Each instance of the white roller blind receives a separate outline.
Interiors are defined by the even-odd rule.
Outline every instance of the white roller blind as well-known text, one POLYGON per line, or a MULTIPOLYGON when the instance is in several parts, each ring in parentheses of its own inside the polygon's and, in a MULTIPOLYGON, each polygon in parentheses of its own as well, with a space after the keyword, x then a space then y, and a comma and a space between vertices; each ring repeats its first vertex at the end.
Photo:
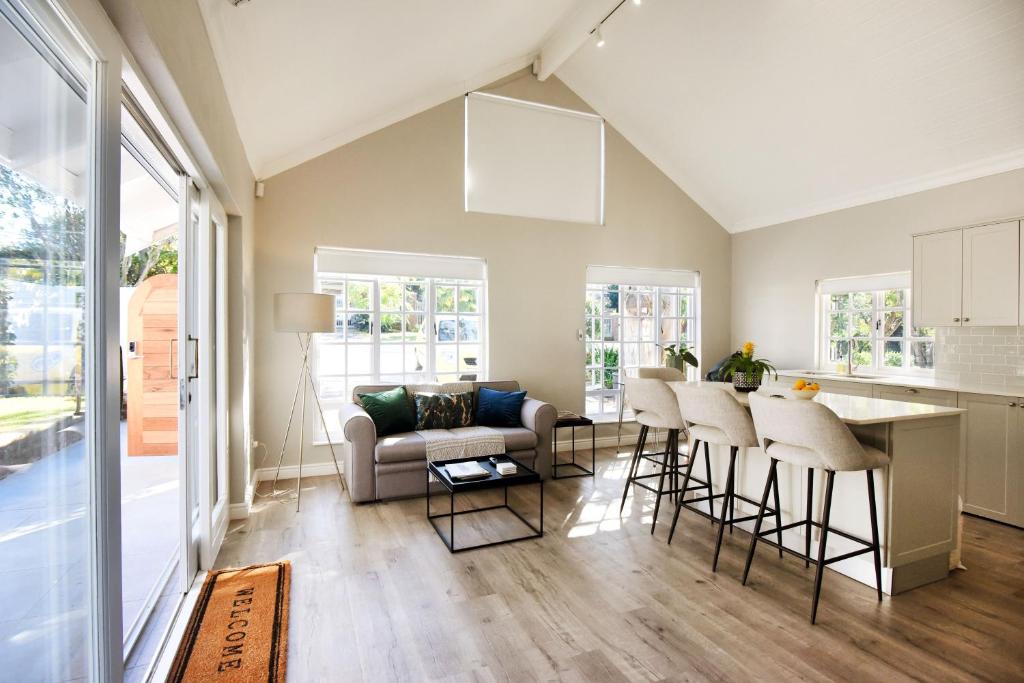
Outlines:
POLYGON ((587 283, 592 284, 612 284, 646 286, 688 287, 695 288, 699 286, 699 273, 695 271, 640 268, 592 265, 587 267, 587 283))
POLYGON ((892 289, 907 289, 912 287, 911 272, 900 272, 876 275, 828 279, 819 281, 818 285, 820 293, 825 294, 859 291, 872 291, 892 289))
POLYGON ((465 210, 469 211, 596 224, 603 224, 604 182, 604 121, 598 116, 484 93, 471 93, 466 97, 465 182, 465 210))
POLYGON ((483 259, 468 257, 447 256, 323 247, 318 247, 315 252, 315 266, 318 273, 358 274, 371 275, 410 276, 473 280, 484 280, 486 276, 486 265, 483 259))

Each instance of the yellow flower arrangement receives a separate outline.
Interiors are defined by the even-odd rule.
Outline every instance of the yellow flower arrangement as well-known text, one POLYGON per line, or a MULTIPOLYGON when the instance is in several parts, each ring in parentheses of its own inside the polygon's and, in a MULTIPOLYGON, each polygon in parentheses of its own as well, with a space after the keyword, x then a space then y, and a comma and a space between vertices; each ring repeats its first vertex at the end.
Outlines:
POLYGON ((726 379, 734 379, 734 385, 738 381, 746 387, 753 388, 759 386, 765 373, 777 376, 777 372, 771 362, 765 359, 754 359, 755 344, 751 341, 747 341, 742 346, 722 367, 722 376, 726 379))

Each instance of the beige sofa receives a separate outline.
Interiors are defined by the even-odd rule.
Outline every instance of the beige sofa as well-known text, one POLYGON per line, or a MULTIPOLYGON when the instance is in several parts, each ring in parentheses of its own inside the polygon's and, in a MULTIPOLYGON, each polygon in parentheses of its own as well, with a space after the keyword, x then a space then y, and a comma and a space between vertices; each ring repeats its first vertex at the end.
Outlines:
MULTIPOLYGON (((344 475, 352 501, 361 502, 426 495, 426 442, 416 431, 378 438, 372 420, 357 400, 357 395, 391 389, 398 385, 365 385, 353 389, 353 402, 342 407, 339 412, 340 422, 347 447, 344 454, 344 475)), ((554 406, 528 396, 523 404, 521 415, 522 428, 495 428, 504 435, 506 454, 533 469, 545 479, 549 478, 551 470, 552 430, 557 414, 554 406)), ((474 405, 480 386, 503 391, 519 391, 520 387, 517 381, 494 381, 490 382, 473 382, 474 405)))

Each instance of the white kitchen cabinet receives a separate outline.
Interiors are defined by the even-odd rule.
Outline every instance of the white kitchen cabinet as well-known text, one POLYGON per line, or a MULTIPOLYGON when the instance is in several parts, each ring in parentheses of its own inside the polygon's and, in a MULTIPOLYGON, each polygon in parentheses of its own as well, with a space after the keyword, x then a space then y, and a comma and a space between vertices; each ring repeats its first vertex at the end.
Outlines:
POLYGON ((1019 220, 914 236, 913 275, 913 325, 920 327, 982 326, 1017 326, 1024 317, 1021 291, 1022 273, 1022 251, 1019 220))
POLYGON ((914 325, 919 327, 950 326, 960 326, 962 314, 963 235, 961 229, 944 232, 914 236, 913 241, 914 248, 913 265, 912 312, 914 325))
POLYGON ((887 385, 873 385, 873 397, 882 399, 953 407, 957 407, 957 392, 941 390, 887 385))
POLYGON ((1020 230, 1018 221, 963 229, 963 255, 962 322, 964 326, 1018 326, 1020 277, 1020 230))
POLYGON ((1024 527, 1024 410, 1020 406, 1024 399, 976 394, 960 393, 958 407, 967 409, 965 435, 964 462, 961 468, 961 491, 965 512, 1024 527))

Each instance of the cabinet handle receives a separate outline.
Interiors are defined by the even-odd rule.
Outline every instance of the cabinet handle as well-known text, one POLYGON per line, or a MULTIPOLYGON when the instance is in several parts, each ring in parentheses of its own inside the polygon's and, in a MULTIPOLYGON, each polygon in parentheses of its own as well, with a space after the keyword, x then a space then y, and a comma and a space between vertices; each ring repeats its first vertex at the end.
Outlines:
POLYGON ((1010 408, 1011 407, 1017 407, 1017 403, 1013 402, 1012 402, 1008 404, 1010 408))
POLYGON ((954 317, 956 318, 953 318, 953 322, 959 322, 962 320, 958 317, 954 317))
POLYGON ((913 394, 917 394, 918 392, 918 390, 913 388, 908 388, 907 390, 906 388, 906 393, 913 394))
POLYGON ((970 320, 970 318, 968 317, 966 317, 962 320, 965 322, 969 322, 970 320))

